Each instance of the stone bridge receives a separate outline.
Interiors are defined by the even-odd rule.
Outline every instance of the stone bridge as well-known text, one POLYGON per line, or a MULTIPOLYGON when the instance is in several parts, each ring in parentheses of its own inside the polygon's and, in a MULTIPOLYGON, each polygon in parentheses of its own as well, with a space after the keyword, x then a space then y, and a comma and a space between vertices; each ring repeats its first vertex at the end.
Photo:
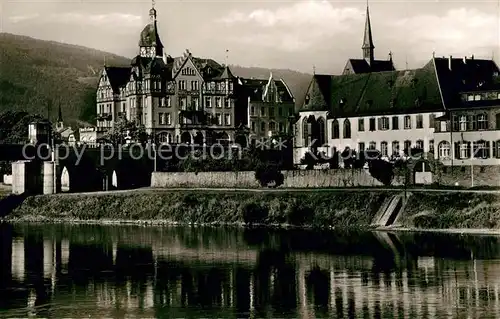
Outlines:
POLYGON ((12 165, 12 173, 13 193, 40 193, 49 194, 64 191, 74 192, 107 190, 112 189, 126 189, 150 185, 151 173, 154 168, 155 156, 154 147, 135 144, 125 146, 115 147, 108 145, 58 145, 53 148, 46 144, 34 145, 0 145, 0 161, 15 161, 12 165))

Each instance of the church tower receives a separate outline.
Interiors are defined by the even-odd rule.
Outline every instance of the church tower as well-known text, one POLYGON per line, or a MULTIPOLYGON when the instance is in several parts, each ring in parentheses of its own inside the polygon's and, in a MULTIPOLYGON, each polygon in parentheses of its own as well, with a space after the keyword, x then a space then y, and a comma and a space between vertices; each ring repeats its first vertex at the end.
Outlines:
POLYGON ((363 53, 363 57, 369 65, 373 65, 374 59, 374 47, 372 35, 371 25, 369 11, 369 6, 367 2, 366 13, 366 17, 364 33, 364 38, 362 47, 363 53))

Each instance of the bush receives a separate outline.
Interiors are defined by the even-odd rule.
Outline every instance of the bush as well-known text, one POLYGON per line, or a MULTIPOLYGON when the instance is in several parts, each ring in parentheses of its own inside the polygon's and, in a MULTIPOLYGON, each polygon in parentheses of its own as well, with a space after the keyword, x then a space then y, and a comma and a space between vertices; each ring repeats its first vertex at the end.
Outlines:
POLYGON ((370 160, 369 163, 369 173, 375 178, 387 186, 391 185, 393 177, 394 177, 393 166, 392 164, 383 160, 379 159, 374 159, 376 160, 370 160))
POLYGON ((255 223, 259 223, 264 221, 267 217, 268 213, 267 209, 259 204, 252 202, 247 202, 249 203, 245 203, 241 206, 241 210, 240 212, 243 218, 243 221, 247 224, 251 225, 255 223))
POLYGON ((275 165, 262 165, 257 168, 255 172, 255 177, 259 182, 262 187, 270 186, 277 187, 282 185, 284 181, 284 176, 275 165))

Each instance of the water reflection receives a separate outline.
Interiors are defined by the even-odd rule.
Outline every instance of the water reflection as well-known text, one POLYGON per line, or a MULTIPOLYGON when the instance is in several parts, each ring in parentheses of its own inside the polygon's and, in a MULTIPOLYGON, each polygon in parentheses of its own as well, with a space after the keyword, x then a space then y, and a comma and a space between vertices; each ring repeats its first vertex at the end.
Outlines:
POLYGON ((388 318, 495 317, 500 315, 499 289, 500 277, 500 243, 498 237, 417 234, 353 233, 336 234, 299 231, 275 231, 196 228, 161 228, 129 227, 0 225, 1 247, 0 316, 35 317, 115 317, 119 316, 181 318, 217 317, 222 318, 388 318))

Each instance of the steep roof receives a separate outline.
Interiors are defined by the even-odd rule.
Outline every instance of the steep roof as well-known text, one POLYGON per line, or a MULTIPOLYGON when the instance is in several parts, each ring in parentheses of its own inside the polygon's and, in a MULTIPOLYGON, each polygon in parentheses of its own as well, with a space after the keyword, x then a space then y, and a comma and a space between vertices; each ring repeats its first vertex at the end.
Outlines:
POLYGON ((377 72, 394 71, 395 69, 394 65, 392 60, 374 60, 371 65, 364 59, 349 59, 346 66, 350 64, 352 72, 356 74, 368 73, 373 72, 377 72))
POLYGON ((139 45, 141 47, 155 47, 158 49, 162 49, 164 48, 159 36, 157 29, 157 25, 156 18, 149 23, 149 24, 144 27, 140 34, 139 45))
MULTIPOLYGON (((262 101, 266 86, 270 79, 250 79, 240 78, 241 83, 245 88, 246 94, 249 96, 251 101, 262 101)), ((278 95, 281 96, 281 100, 284 102, 293 102, 294 98, 293 95, 286 84, 282 79, 273 79, 274 83, 276 86, 278 95)))
MULTIPOLYGON (((495 62, 491 60, 477 59, 473 58, 440 58, 433 58, 436 69, 436 72, 443 95, 444 102, 446 107, 456 106, 462 103, 458 93, 463 92, 472 92, 494 90, 499 90, 500 86, 499 69, 495 62)), ((479 103, 468 103, 477 105, 479 103)))
POLYGON ((118 92, 119 88, 126 84, 128 81, 131 69, 130 67, 110 67, 106 66, 105 69, 107 75, 112 88, 114 92, 118 92))
POLYGON ((374 49, 371 26, 369 11, 369 7, 367 4, 366 13, 366 19, 365 23, 364 36, 362 48, 365 49, 365 48, 374 49))
POLYGON ((444 110, 432 60, 426 65, 422 68, 413 70, 344 75, 335 76, 329 75, 315 75, 309 88, 305 104, 301 111, 325 110, 330 112, 331 117, 344 117, 391 114, 435 111, 444 110))

